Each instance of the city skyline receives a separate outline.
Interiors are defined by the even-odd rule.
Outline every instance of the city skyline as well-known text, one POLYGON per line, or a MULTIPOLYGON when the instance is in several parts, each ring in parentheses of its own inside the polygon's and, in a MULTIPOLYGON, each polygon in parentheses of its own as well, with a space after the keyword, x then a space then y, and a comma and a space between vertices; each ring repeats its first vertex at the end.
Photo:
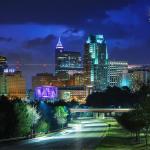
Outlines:
POLYGON ((128 149, 137 150, 150 149, 150 62, 150 0, 49 0, 0 0, 0 150, 23 150, 27 149, 32 150, 54 149, 58 150, 130 150, 128 149))
MULTIPOLYGON (((57 76, 57 75, 56 70, 58 63, 57 57, 59 58, 57 55, 58 52, 56 51, 60 51, 59 53, 61 54, 60 57, 61 60, 63 56, 67 61, 63 63, 67 63, 67 62, 70 56, 74 59, 73 57, 75 57, 77 60, 78 58, 75 54, 80 55, 80 69, 76 72, 83 74, 85 68, 84 64, 85 62, 84 57, 85 59, 84 52, 85 54, 85 50, 84 48, 83 56, 81 56, 79 51, 68 51, 66 50, 61 42, 61 40, 59 36, 57 43, 55 47, 55 58, 54 60, 55 62, 51 64, 42 64, 41 62, 38 64, 30 64, 28 63, 24 64, 20 62, 17 61, 17 62, 13 64, 8 64, 7 67, 9 68, 5 70, 9 72, 13 71, 14 72, 15 70, 22 71, 24 75, 26 81, 26 85, 27 89, 31 89, 31 83, 33 76, 41 73, 47 73, 51 76, 52 75, 57 76), (28 76, 25 74, 29 72, 25 72, 24 69, 26 67, 40 67, 44 69, 42 70, 41 68, 36 74, 33 70, 31 74, 33 75, 28 74, 28 76), (48 70, 45 69, 48 68, 48 70), (55 71, 52 71, 53 70, 55 71)), ((121 64, 128 61, 124 60, 120 60, 122 59, 115 61, 109 57, 109 53, 107 51, 107 41, 105 38, 106 48, 106 58, 108 59, 107 61, 111 63, 112 60, 117 63, 120 63, 121 61, 121 64)), ((95 37, 93 36, 97 37, 98 36, 103 37, 103 35, 93 35, 91 34, 88 38, 88 40, 84 42, 87 43, 89 42, 89 38, 90 36, 95 37)), ((135 67, 140 67, 140 65, 131 65, 129 64, 126 66, 130 68, 135 67)), ((62 78, 61 76, 66 76, 65 74, 61 74, 59 75, 62 78)), ((68 68, 70 63, 68 62, 69 64, 65 64, 67 65, 66 67, 68 68)), ((149 65, 149 64, 145 64, 146 65, 150 66, 149 65)), ((70 80, 68 77, 68 81, 70 80)), ((94 50, 93 53, 95 53, 94 50)), ((144 64, 140 64, 143 65, 145 65, 144 64)), ((72 74, 73 75, 75 72, 72 74)), ((64 69, 63 67, 62 69, 64 69)))
POLYGON ((13 2, 2 0, 0 7, 0 54, 7 57, 9 64, 26 64, 32 64, 25 66, 19 66, 29 83, 31 81, 29 78, 37 73, 44 72, 50 72, 54 73, 54 65, 55 48, 59 37, 61 36, 61 40, 66 51, 77 51, 81 52, 83 57, 84 44, 89 34, 101 34, 105 37, 107 44, 109 56, 110 60, 124 60, 129 62, 129 64, 149 64, 149 58, 150 54, 149 47, 150 32, 149 27, 150 25, 148 20, 149 14, 148 15, 150 2, 147 0, 142 1, 140 0, 132 0, 134 1, 127 0, 117 1, 113 2, 109 0, 105 1, 88 0, 85 2, 84 0, 70 1, 66 0, 62 1, 51 1, 45 0, 44 2, 32 0, 21 1, 15 0, 13 2), (35 65, 37 64, 50 64, 48 65, 35 65))

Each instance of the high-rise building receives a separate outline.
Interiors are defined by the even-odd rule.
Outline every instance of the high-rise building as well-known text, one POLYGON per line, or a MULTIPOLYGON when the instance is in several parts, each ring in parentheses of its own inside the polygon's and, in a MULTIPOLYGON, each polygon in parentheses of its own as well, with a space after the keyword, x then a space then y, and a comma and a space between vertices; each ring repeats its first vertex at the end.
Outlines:
POLYGON ((69 76, 74 74, 77 73, 81 73, 83 68, 82 67, 82 63, 81 56, 80 52, 68 51, 64 51, 64 49, 60 40, 60 37, 59 40, 56 46, 55 61, 55 71, 56 77, 57 75, 59 79, 59 75, 62 78, 64 76, 64 80, 68 80, 69 76), (67 76, 68 75, 62 75, 66 73, 67 73, 69 75, 67 76))
POLYGON ((128 82, 125 81, 125 77, 128 72, 128 62, 124 61, 109 61, 108 64, 108 85, 112 87, 115 86, 119 86, 117 87, 124 86, 126 85, 124 84, 128 82))
POLYGON ((57 52, 60 53, 58 52, 63 52, 64 50, 64 48, 61 42, 60 38, 60 36, 57 44, 56 47, 56 55, 57 57, 57 52))
POLYGON ((6 78, 6 82, 7 92, 8 97, 13 98, 13 97, 24 98, 26 97, 26 82, 20 71, 15 71, 17 72, 5 74, 6 78))
POLYGON ((89 84, 94 86, 96 90, 103 90, 107 87, 108 83, 107 83, 108 65, 108 56, 106 42, 103 36, 104 35, 90 35, 88 38, 88 39, 85 44, 84 59, 84 70, 85 80, 85 84, 89 84))
POLYGON ((7 58, 3 56, 0 56, 0 74, 2 74, 3 73, 5 68, 7 68, 7 58))

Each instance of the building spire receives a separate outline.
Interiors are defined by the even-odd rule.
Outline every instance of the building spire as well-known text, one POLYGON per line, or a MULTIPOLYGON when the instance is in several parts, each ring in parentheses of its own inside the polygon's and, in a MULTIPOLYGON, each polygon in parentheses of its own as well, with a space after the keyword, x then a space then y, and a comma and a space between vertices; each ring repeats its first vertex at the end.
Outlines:
POLYGON ((64 48, 61 42, 60 38, 59 36, 58 44, 57 42, 56 49, 63 49, 64 48))

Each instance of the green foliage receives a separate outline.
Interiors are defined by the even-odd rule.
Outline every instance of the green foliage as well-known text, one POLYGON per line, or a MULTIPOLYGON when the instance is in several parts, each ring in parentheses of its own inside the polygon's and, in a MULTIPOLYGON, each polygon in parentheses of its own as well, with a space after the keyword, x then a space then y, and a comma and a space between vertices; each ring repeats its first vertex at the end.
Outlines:
POLYGON ((63 126, 67 121, 68 112, 65 106, 56 106, 54 110, 54 119, 55 117, 59 125, 61 125, 62 129, 63 127, 63 126))
POLYGON ((150 132, 150 97, 146 97, 146 98, 142 103, 137 106, 136 106, 135 110, 131 111, 132 112, 125 113, 118 117, 117 116, 117 121, 126 129, 131 132, 136 134, 136 140, 138 136, 139 138, 140 136, 140 132, 143 132, 145 136, 146 147, 148 144, 148 136, 150 132))
POLYGON ((40 118, 40 116, 37 112, 36 108, 35 107, 31 107, 30 105, 25 106, 27 107, 27 111, 30 121, 31 119, 31 124, 33 125, 37 124, 37 123, 40 118))
POLYGON ((45 133, 49 131, 50 125, 48 124, 49 123, 44 120, 40 120, 35 128, 35 130, 37 133, 44 132, 45 132, 45 133))
POLYGON ((41 116, 37 113, 35 108, 22 102, 18 102, 20 103, 15 103, 14 109, 16 114, 17 122, 16 130, 17 136, 24 136, 28 135, 31 131, 32 126, 35 125, 38 121, 40 117, 41 116))

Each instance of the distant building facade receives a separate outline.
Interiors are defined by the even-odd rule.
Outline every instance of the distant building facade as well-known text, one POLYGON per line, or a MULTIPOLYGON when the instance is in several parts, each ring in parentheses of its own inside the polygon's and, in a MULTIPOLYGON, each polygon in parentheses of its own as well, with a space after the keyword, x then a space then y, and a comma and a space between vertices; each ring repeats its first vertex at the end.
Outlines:
POLYGON ((70 86, 66 87, 62 87, 58 89, 59 97, 59 99, 61 99, 67 102, 72 101, 76 101, 80 103, 85 103, 86 97, 87 97, 85 88, 83 87, 73 86, 70 86))
POLYGON ((129 70, 130 77, 132 82, 131 81, 132 85, 131 83, 131 89, 134 91, 136 91, 140 89, 140 88, 143 84, 148 85, 150 85, 150 70, 148 69, 146 69, 142 67, 138 68, 132 69, 129 70))
MULTIPOLYGON (((108 85, 112 87, 115 86, 119 87, 122 86, 123 86, 123 82, 121 81, 125 79, 122 79, 126 76, 124 75, 128 73, 128 62, 124 61, 109 61, 108 64, 108 85)), ((124 82, 125 84, 125 80, 124 82)), ((124 83, 124 87, 125 85, 124 83)))
POLYGON ((50 85, 54 77, 53 78, 53 74, 47 73, 40 73, 36 74, 36 75, 32 77, 32 88, 34 91, 35 87, 36 87, 44 85, 50 85))
POLYGON ((78 74, 74 74, 72 78, 74 82, 74 84, 72 85, 77 86, 84 86, 84 74, 82 74, 76 73, 78 74))

